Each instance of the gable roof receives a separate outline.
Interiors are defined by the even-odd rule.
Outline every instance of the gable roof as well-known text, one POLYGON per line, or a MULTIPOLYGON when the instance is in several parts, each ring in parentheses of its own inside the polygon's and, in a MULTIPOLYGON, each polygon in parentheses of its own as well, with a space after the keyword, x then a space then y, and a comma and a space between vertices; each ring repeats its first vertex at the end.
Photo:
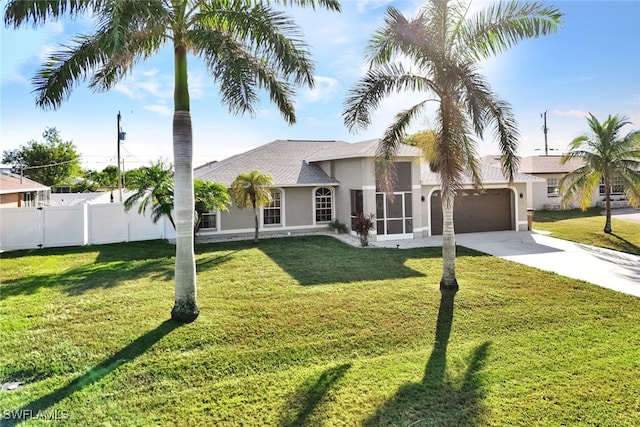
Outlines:
MULTIPOLYGON (((500 167, 491 166, 486 164, 480 163, 479 166, 480 175, 482 184, 504 184, 508 182, 508 179, 500 167)), ((438 174, 431 171, 427 163, 423 163, 421 171, 421 178, 422 184, 431 185, 439 184, 440 182, 438 174)), ((545 182, 543 178, 536 177, 532 175, 521 173, 514 173, 514 183, 539 182, 545 182)), ((463 184, 473 184, 472 176, 467 172, 463 180, 463 184)))
MULTIPOLYGON (((549 156, 535 156, 521 157, 518 171, 526 174, 569 173, 584 165, 583 160, 574 158, 570 159, 563 165, 561 162, 562 156, 556 155, 549 156)), ((494 166, 500 167, 500 158, 499 154, 494 156, 485 156, 481 158, 481 162, 494 166)))
POLYGON ((21 177, 12 173, 7 173, 3 171, 0 175, 0 194, 10 194, 14 193, 38 191, 50 190, 50 187, 44 185, 25 177, 21 177))
POLYGON ((198 178, 218 182, 229 187, 234 179, 241 173, 256 169, 271 176, 275 186, 303 186, 324 185, 328 184, 337 185, 338 181, 325 173, 318 165, 310 164, 308 159, 321 151, 329 152, 340 149, 349 143, 341 141, 287 140, 277 140, 248 151, 217 162, 213 162, 194 168, 194 176, 198 178))
MULTIPOLYGON (((374 139, 355 143, 347 143, 334 147, 326 147, 329 149, 320 150, 307 160, 313 162, 342 159, 350 158, 375 157, 379 145, 380 139, 374 139)), ((397 157, 417 157, 422 156, 422 151, 417 147, 404 144, 399 144, 396 154, 397 157)))

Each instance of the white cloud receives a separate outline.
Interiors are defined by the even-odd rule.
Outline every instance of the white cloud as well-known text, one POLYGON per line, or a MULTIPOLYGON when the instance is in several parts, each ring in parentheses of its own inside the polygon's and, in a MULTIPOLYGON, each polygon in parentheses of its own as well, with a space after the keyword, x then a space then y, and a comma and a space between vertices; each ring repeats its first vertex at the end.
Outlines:
POLYGON ((323 100, 328 100, 336 91, 339 85, 336 79, 324 76, 316 76, 315 79, 316 84, 314 88, 305 91, 304 96, 305 101, 310 102, 317 102, 323 100))
POLYGON ((554 110, 553 113, 554 115, 562 117, 567 117, 584 118, 588 116, 588 113, 580 110, 554 110))

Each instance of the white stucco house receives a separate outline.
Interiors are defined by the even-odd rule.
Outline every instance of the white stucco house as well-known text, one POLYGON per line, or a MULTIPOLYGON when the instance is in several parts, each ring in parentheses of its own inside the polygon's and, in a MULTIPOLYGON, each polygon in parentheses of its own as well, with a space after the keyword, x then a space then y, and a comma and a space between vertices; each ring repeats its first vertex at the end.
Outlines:
MULTIPOLYGON (((524 157, 520 158, 519 173, 535 176, 543 179, 545 183, 533 182, 528 183, 527 198, 527 204, 536 210, 555 210, 564 209, 561 205, 562 194, 560 187, 560 180, 569 173, 584 165, 583 160, 574 158, 562 164, 562 155, 541 155, 524 157)), ((611 195, 614 207, 622 206, 626 207, 624 187, 619 177, 614 177, 611 187, 611 195)), ((593 193, 590 206, 602 206, 604 202, 605 190, 604 182, 601 182, 597 189, 593 193)), ((483 163, 493 166, 499 166, 500 162, 499 156, 486 156, 481 159, 483 163)), ((575 208, 580 205, 579 201, 575 200, 565 208, 575 208)))
MULTIPOLYGON (((329 223, 336 220, 348 226, 357 213, 375 214, 376 228, 371 235, 372 240, 421 238, 442 233, 442 218, 438 179, 423 160, 421 150, 415 147, 402 145, 397 154, 397 179, 392 200, 376 187, 374 161, 378 140, 349 143, 341 141, 277 140, 241 154, 197 167, 193 172, 196 178, 218 182, 228 186, 240 173, 257 169, 272 176, 275 185, 272 204, 260 209, 260 230, 263 235, 326 229, 329 223)), ((517 173, 511 186, 499 168, 482 164, 481 168, 483 188, 475 188, 469 179, 463 190, 457 195, 454 210, 455 227, 458 233, 503 230, 527 231, 527 190, 530 183, 544 184, 544 179, 517 173)), ((233 204, 228 212, 212 212, 206 217, 200 235, 233 236, 252 235, 254 224, 252 209, 240 210, 233 204)))

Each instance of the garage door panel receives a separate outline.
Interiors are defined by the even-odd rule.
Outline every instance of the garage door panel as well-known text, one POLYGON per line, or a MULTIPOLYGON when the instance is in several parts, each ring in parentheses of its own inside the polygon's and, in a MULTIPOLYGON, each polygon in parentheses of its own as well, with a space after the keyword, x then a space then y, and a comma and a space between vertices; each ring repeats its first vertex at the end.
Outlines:
MULTIPOLYGON (((454 225, 456 233, 508 230, 512 229, 511 192, 507 188, 498 190, 486 190, 481 193, 469 191, 460 193, 456 196, 454 206, 454 225)), ((439 192, 435 192, 431 199, 431 223, 433 235, 442 235, 442 215, 441 200, 439 192)))

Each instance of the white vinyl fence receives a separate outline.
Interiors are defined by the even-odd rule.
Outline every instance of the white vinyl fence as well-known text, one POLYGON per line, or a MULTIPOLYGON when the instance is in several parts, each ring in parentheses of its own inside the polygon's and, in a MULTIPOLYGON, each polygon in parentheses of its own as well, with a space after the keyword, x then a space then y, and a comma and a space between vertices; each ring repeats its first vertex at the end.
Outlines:
POLYGON ((92 244, 101 244, 134 241, 175 238, 175 232, 170 222, 163 217, 154 225, 149 208, 144 215, 138 214, 136 206, 126 213, 121 203, 111 203, 109 204, 83 204, 68 206, 55 206, 0 209, 0 250, 32 249, 49 247, 78 246, 92 244))

